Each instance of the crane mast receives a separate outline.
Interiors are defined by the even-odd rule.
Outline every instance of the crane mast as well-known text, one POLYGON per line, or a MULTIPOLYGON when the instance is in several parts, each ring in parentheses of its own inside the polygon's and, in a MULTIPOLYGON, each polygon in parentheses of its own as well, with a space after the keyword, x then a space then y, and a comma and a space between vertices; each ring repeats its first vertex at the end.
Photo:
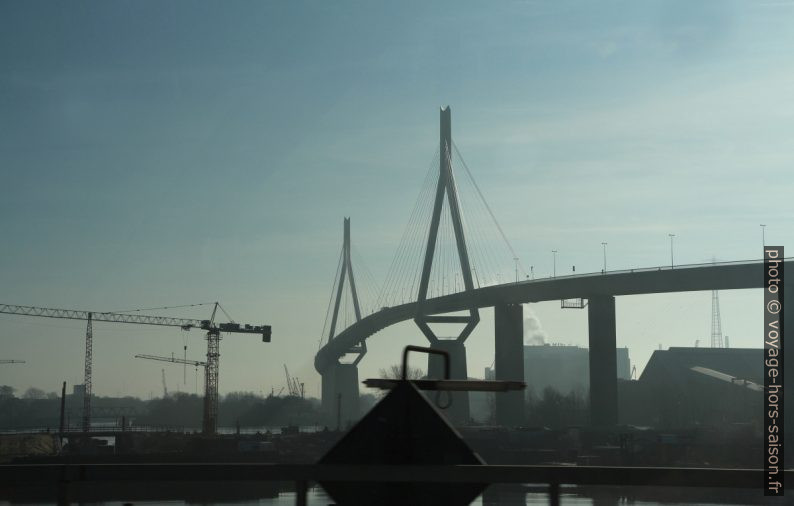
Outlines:
POLYGON ((87 318, 87 325, 85 341, 84 383, 82 424, 83 432, 90 432, 91 416, 92 375, 92 342, 93 338, 92 331, 92 313, 88 311, 87 318))
POLYGON ((216 302, 210 319, 204 320, 133 314, 85 311, 5 304, 0 304, 0 313, 41 317, 81 320, 87 320, 85 360, 84 374, 85 388, 82 425, 85 432, 90 431, 92 378, 92 322, 98 321, 105 322, 178 327, 184 330, 201 329, 206 331, 207 347, 207 361, 205 367, 205 387, 203 433, 208 434, 215 434, 217 426, 218 398, 219 344, 221 332, 253 334, 261 334, 263 342, 271 342, 271 327, 267 325, 257 325, 241 324, 233 322, 216 324, 214 321, 216 312, 220 305, 216 302))

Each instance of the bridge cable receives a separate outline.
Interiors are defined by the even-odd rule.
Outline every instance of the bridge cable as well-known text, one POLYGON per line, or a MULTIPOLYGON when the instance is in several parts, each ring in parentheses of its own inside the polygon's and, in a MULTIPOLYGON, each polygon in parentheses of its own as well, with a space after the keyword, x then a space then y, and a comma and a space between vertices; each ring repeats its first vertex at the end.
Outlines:
MULTIPOLYGON (((403 261, 404 250, 407 246, 407 237, 412 234, 413 228, 413 224, 417 218, 417 212, 419 211, 425 191, 425 185, 423 185, 420 193, 417 198, 408 222, 404 230, 399 244, 394 256, 381 292, 378 305, 382 305, 383 302, 391 302, 388 298, 391 293, 392 286, 398 281, 397 276, 397 271, 400 267, 403 261)), ((432 168, 432 163, 426 175, 425 182, 429 179, 432 168)))
MULTIPOLYGON (((366 302, 369 310, 366 314, 370 314, 375 311, 372 305, 375 300, 378 283, 371 271, 368 267, 362 256, 354 244, 351 244, 351 248, 355 264, 358 269, 356 273, 362 273, 361 278, 363 282, 361 284, 365 292, 366 302)), ((357 288, 360 286, 357 283, 357 288)), ((361 305, 361 299, 359 301, 361 305)))
POLYGON ((430 218, 432 215, 432 208, 433 198, 429 198, 433 193, 429 191, 433 187, 432 178, 427 188, 426 197, 424 200, 420 220, 417 225, 410 251, 411 258, 415 258, 416 262, 413 266, 409 293, 411 295, 410 300, 415 301, 418 294, 418 287, 417 283, 420 279, 422 268, 422 263, 427 245, 426 241, 429 233, 430 223, 430 218))
POLYGON ((520 259, 513 248, 506 236, 480 189, 463 157, 454 142, 452 142, 453 148, 457 156, 460 160, 474 187, 480 197, 499 232, 502 238, 512 254, 514 258, 519 258, 518 265, 526 276, 527 273, 521 264, 520 259))
POLYGON ((324 323, 320 338, 318 349, 322 348, 322 344, 325 337, 330 313, 333 303, 333 299, 336 289, 342 264, 343 257, 344 251, 344 247, 342 247, 339 257, 338 263, 332 284, 331 291, 328 304, 324 323))
POLYGON ((425 179, 416 200, 407 224, 405 228, 389 269, 378 300, 378 306, 382 306, 391 303, 392 291, 395 285, 399 284, 401 275, 406 261, 405 257, 411 249, 410 247, 416 234, 419 218, 425 207, 425 198, 428 192, 429 184, 433 180, 434 169, 438 167, 434 159, 438 157, 435 154, 425 174, 425 179))
MULTIPOLYGON (((485 275, 487 284, 494 284, 496 279, 501 273, 501 263, 499 259, 501 256, 496 250, 494 245, 498 244, 498 240, 493 240, 488 236, 492 228, 485 225, 486 220, 482 220, 483 224, 471 227, 476 233, 479 238, 479 245, 475 244, 475 250, 481 250, 486 263, 485 275)), ((473 192, 472 204, 471 208, 475 217, 479 220, 479 216, 487 214, 486 210, 481 199, 477 198, 476 192, 473 192)), ((463 178, 462 181, 468 183, 473 191, 472 179, 463 178)))
MULTIPOLYGON (((461 219, 464 225, 464 229, 468 236, 469 251, 471 251, 471 257, 470 261, 474 266, 479 267, 478 279, 487 279, 493 276, 497 269, 494 267, 499 263, 494 260, 495 257, 490 246, 492 241, 487 238, 484 233, 484 227, 477 226, 478 208, 481 204, 475 195, 470 205, 465 205, 465 210, 461 209, 461 219)), ((459 188, 461 202, 468 202, 468 186, 461 184, 459 188)), ((467 179, 463 177, 462 182, 468 183, 467 179)))

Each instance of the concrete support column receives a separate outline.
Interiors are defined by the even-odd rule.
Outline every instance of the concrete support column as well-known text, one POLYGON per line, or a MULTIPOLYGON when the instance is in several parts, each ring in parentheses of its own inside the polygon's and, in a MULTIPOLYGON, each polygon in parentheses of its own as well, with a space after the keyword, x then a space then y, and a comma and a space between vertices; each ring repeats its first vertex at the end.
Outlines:
MULTIPOLYGON (((430 347, 448 352, 450 356, 450 372, 451 379, 468 380, 467 372, 466 352, 464 343, 456 340, 439 340, 430 347)), ((468 423, 470 419, 469 392, 450 392, 452 402, 451 406, 443 411, 451 422, 458 424, 468 423)), ((437 355, 428 355, 428 378, 440 379, 444 377, 444 358, 437 355)), ((443 403, 447 398, 448 392, 442 392, 440 398, 443 403)), ((436 393, 428 393, 434 397, 436 393)))
POLYGON ((335 364, 327 369, 322 375, 322 409, 334 429, 339 424, 343 429, 360 418, 358 373, 356 364, 335 364))
POLYGON ((608 427, 616 425, 618 421, 617 382, 615 296, 604 295, 589 298, 588 311, 589 340, 590 398, 590 409, 591 425, 595 427, 608 427))
POLYGON ((321 411, 325 414, 333 413, 333 401, 335 389, 334 383, 335 375, 335 367, 329 367, 321 373, 321 411))
MULTIPOLYGON (((507 304, 494 307, 495 327, 495 380, 525 381, 524 368, 523 335, 523 307, 519 304, 507 304)), ((496 424, 506 426, 518 426, 524 424, 524 391, 494 393, 496 404, 496 424)))

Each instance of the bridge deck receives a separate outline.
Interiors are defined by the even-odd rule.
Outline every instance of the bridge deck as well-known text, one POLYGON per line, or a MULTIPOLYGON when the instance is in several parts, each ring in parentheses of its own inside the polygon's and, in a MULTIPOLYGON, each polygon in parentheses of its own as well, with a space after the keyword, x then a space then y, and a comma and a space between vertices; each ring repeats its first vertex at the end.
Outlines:
MULTIPOLYGON (((470 292, 463 292, 425 300, 421 308, 416 302, 385 308, 364 318, 343 331, 321 349, 315 357, 315 367, 320 373, 335 362, 351 348, 386 327, 414 318, 420 311, 425 314, 441 314, 464 310, 473 307, 491 307, 502 304, 526 303, 577 298, 588 298, 599 295, 617 296, 677 292, 762 288, 764 282, 763 271, 763 262, 759 261, 699 264, 695 265, 616 271, 530 280, 478 288, 470 292)), ((794 264, 794 260, 786 260, 786 266, 794 264)))

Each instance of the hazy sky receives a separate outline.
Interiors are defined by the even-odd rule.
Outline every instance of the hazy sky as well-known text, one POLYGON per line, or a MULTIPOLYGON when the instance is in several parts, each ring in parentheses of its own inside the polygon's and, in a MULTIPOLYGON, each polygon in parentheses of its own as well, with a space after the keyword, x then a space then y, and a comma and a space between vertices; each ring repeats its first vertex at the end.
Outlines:
MULTIPOLYGON (((278 391, 284 384, 283 363, 317 396, 319 379, 312 366, 342 240, 342 216, 352 216, 353 243, 378 281, 384 278, 438 142, 438 106, 453 107, 453 137, 522 262, 543 277, 552 271, 552 249, 558 250, 558 272, 599 272, 605 240, 610 270, 668 264, 670 232, 675 234, 675 263, 760 258, 762 222, 768 243, 787 245, 793 233, 794 91, 794 1, 762 2, 434 2, 11 2, 0 3, 0 235, 0 302, 108 311, 220 300, 237 321, 273 325, 273 343, 263 344, 254 336, 230 335, 221 344, 220 391, 278 391)), ((94 327, 94 392, 100 395, 161 395, 160 369, 165 366, 170 389, 194 390, 193 370, 183 386, 181 367, 132 359, 134 353, 179 354, 186 340, 190 357, 202 359, 206 348, 201 332, 97 323, 94 327)), ((0 366, 0 384, 57 391, 61 382, 82 383, 84 323, 1 315, 1 357, 27 360, 24 366, 0 366)), ((710 329, 711 293, 618 298, 618 339, 641 369, 654 348, 708 343, 710 329)), ((761 292, 722 292, 723 328, 733 347, 760 347, 761 292)), ((396 361, 404 344, 425 342, 410 321, 375 335, 360 369, 361 380, 396 361)), ((555 302, 532 305, 551 341, 586 345, 586 311, 565 310, 555 302)), ((493 361, 492 316, 487 312, 468 344, 469 374, 477 376, 493 361)), ((173 316, 206 317, 209 309, 165 311, 173 316)))

